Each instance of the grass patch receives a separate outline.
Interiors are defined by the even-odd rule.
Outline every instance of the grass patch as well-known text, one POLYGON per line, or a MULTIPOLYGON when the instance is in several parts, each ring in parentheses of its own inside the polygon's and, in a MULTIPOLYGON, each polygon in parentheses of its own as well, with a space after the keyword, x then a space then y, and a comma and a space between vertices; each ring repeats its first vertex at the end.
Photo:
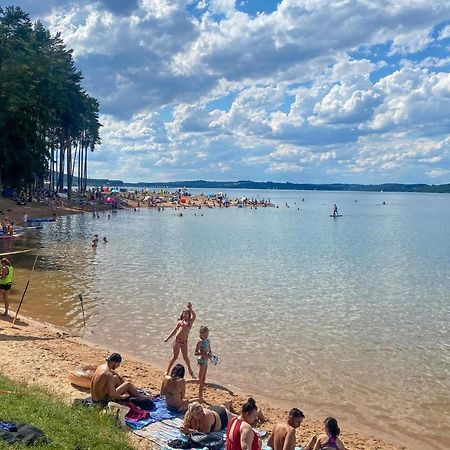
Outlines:
MULTIPOLYGON (((11 421, 21 421, 35 426, 42 430, 51 443, 32 446, 36 449, 81 450, 105 449, 112 450, 133 450, 126 432, 115 423, 115 419, 108 415, 100 413, 99 409, 80 406, 69 406, 60 399, 41 388, 19 384, 0 376, 0 389, 10 391, 14 393, 0 393, 0 420, 11 421)), ((0 439, 0 449, 24 449, 29 447, 17 444, 13 446, 7 444, 0 439)))

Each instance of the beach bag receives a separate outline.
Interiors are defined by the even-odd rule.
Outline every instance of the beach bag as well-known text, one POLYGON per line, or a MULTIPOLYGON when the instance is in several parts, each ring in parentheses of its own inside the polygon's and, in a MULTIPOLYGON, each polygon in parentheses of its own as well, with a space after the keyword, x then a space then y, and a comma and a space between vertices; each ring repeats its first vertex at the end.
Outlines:
POLYGON ((156 409, 156 405, 155 404, 152 400, 148 399, 141 399, 137 397, 131 397, 127 399, 127 401, 144 410, 149 411, 156 409))
POLYGON ((210 450, 217 450, 221 449, 224 445, 224 439, 220 436, 214 433, 207 433, 209 434, 198 432, 194 432, 189 435, 189 440, 193 447, 200 448, 206 448, 210 450))
POLYGON ((180 439, 175 439, 168 442, 168 446, 172 448, 181 449, 190 449, 192 446, 189 439, 188 440, 180 439))

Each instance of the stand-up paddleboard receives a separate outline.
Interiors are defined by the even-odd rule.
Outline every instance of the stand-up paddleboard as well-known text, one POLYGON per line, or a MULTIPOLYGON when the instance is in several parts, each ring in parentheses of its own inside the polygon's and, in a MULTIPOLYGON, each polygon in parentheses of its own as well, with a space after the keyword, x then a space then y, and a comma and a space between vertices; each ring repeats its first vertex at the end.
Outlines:
POLYGON ((24 233, 18 233, 20 234, 6 235, 0 235, 0 240, 7 239, 13 239, 19 237, 23 237, 24 235, 24 233))
POLYGON ((331 214, 328 216, 334 218, 341 217, 343 216, 340 214, 335 215, 331 214))
POLYGON ((56 218, 29 218, 28 220, 27 218, 27 223, 40 222, 52 222, 56 221, 56 218))

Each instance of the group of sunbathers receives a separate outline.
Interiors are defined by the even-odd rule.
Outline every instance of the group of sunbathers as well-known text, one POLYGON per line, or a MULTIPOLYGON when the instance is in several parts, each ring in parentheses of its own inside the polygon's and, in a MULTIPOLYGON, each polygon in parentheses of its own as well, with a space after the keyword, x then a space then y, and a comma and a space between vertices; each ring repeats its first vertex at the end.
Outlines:
MULTIPOLYGON (((198 358, 199 371, 197 380, 190 365, 187 345, 189 333, 196 318, 196 314, 189 302, 171 333, 164 341, 166 342, 174 335, 173 354, 163 380, 160 393, 165 396, 168 408, 185 414, 181 432, 188 434, 197 431, 205 433, 226 430, 226 450, 261 450, 261 440, 252 427, 259 421, 265 420, 254 399, 250 398, 243 404, 239 415, 232 411, 231 405, 211 405, 207 408, 202 405, 208 362, 212 355, 209 339, 209 331, 207 327, 200 327, 200 339, 196 347, 195 354, 198 358), (189 381, 199 383, 199 397, 195 399, 186 399, 186 391, 185 368, 180 363, 172 367, 179 355, 180 350, 193 380, 189 381)), ((142 393, 130 382, 123 379, 116 371, 122 360, 120 354, 114 353, 107 358, 106 362, 97 368, 91 381, 91 395, 94 402, 107 405, 109 401, 128 401, 130 397, 140 400, 151 400, 151 393, 142 393)), ((267 444, 274 450, 294 450, 296 445, 296 429, 299 428, 304 418, 303 412, 296 408, 292 408, 286 421, 275 425, 267 444)), ((329 417, 325 420, 325 433, 313 436, 302 450, 345 450, 343 443, 339 438, 340 431, 336 419, 329 417)))

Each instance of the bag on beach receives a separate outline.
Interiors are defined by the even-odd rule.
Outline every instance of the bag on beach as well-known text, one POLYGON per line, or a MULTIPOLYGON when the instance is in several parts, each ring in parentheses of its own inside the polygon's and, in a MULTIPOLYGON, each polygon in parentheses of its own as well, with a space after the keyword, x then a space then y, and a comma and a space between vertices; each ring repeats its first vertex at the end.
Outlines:
POLYGON ((224 446, 224 439, 216 434, 214 433, 207 433, 209 434, 198 432, 194 432, 189 435, 189 440, 192 446, 198 448, 207 448, 210 450, 218 450, 224 446))
POLYGON ((149 411, 156 409, 156 405, 155 404, 152 400, 148 399, 141 399, 137 397, 131 397, 127 399, 127 401, 132 403, 136 406, 144 410, 149 411))
POLYGON ((190 449, 192 446, 190 440, 179 439, 175 439, 168 442, 168 446, 172 448, 181 449, 190 449))

